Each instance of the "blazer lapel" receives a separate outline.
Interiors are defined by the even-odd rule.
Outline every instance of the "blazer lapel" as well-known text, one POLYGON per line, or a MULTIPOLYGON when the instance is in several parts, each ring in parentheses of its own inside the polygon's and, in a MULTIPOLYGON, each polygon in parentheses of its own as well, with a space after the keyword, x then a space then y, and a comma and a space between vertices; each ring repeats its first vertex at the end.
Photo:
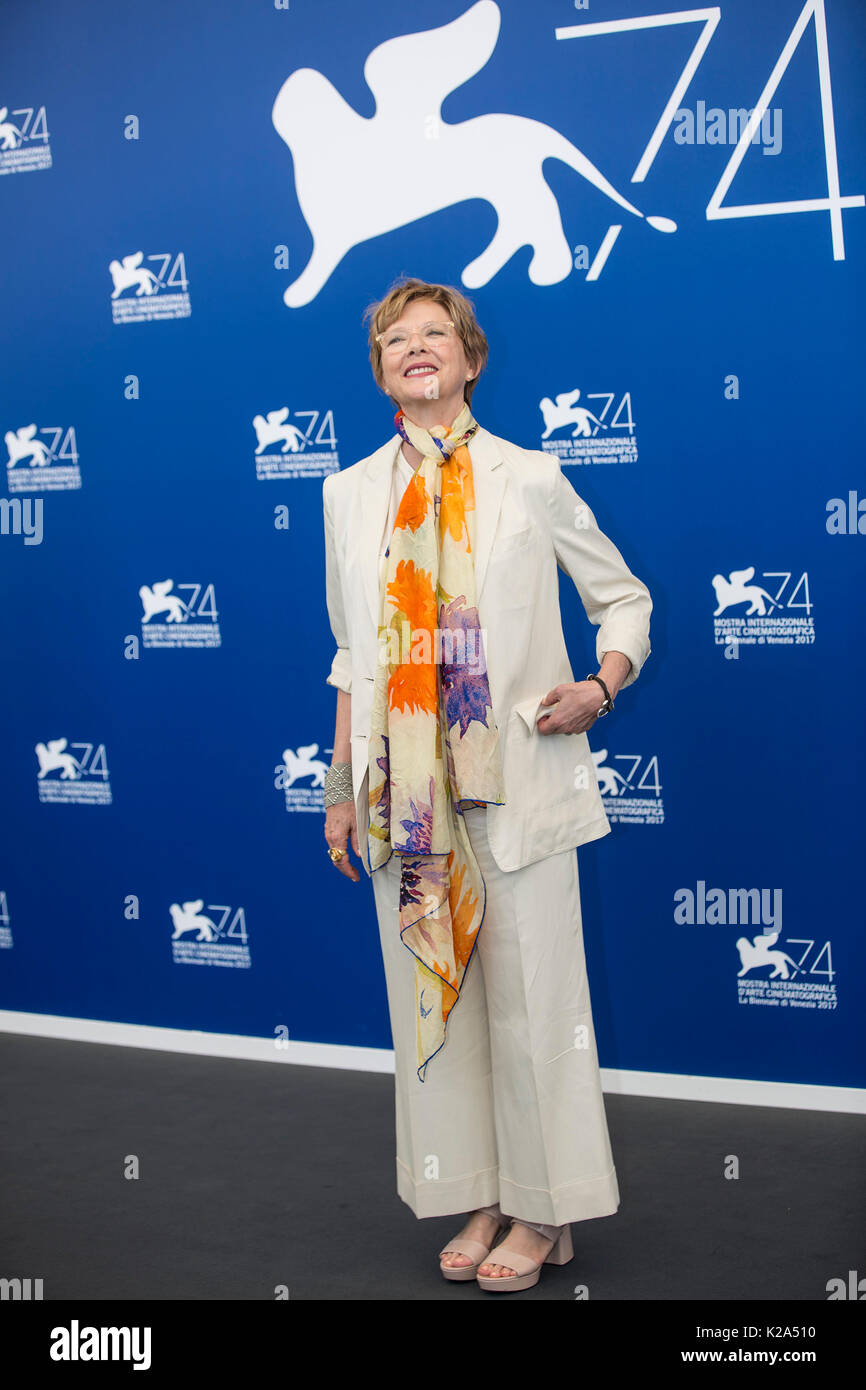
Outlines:
POLYGON ((484 429, 480 428, 469 444, 473 468, 473 480, 475 496, 475 572, 476 600, 480 599, 483 587, 489 557, 498 525, 501 505, 507 482, 507 470, 501 466, 503 461, 494 436, 484 429))
MULTIPOLYGON (((379 550, 388 514, 394 465, 403 438, 397 433, 368 459, 360 490, 361 524, 359 560, 367 603, 378 636, 379 608, 379 550)), ((493 436, 480 426, 468 445, 471 456, 475 499, 475 570, 476 598, 480 597, 499 516, 507 475, 500 467, 502 460, 493 436)))
POLYGON ((365 596, 373 623, 374 638, 373 649, 377 650, 379 615, 379 550, 388 513, 394 462, 403 437, 396 433, 387 443, 369 457, 364 473, 360 490, 360 533, 358 539, 359 546, 357 563, 360 568, 365 596))

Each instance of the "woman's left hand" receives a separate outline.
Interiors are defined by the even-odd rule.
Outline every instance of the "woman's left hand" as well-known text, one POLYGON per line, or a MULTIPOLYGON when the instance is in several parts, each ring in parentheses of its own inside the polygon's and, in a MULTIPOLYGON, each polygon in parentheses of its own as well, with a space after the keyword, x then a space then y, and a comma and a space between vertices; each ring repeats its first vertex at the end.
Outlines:
POLYGON ((539 717, 535 728, 542 734, 585 732, 598 718, 597 712, 606 698, 600 683, 591 679, 574 683, 565 683, 558 685, 545 695, 541 703, 545 705, 556 704, 555 712, 539 717))

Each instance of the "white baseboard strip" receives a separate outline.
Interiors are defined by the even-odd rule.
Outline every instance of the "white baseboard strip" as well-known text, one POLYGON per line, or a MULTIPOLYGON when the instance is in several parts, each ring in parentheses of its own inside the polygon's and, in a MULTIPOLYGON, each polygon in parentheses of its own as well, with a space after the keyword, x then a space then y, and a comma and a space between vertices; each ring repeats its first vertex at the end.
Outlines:
MULTIPOLYGON (((7 1033, 219 1057, 394 1074, 394 1058, 392 1050, 188 1030, 108 1021, 0 1010, 0 1033, 7 1033)), ((612 1094, 862 1114, 866 1113, 866 1089, 804 1083, 753 1080, 740 1078, 661 1073, 601 1068, 604 1093, 612 1094)))

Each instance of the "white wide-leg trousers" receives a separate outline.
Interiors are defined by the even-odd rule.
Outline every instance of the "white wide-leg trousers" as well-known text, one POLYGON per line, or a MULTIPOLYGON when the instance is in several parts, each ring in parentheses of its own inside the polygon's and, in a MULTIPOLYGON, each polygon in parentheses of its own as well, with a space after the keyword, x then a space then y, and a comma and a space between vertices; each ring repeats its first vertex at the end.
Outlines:
POLYGON ((576 849, 559 853, 519 870, 503 873, 494 861, 487 838, 487 809, 467 808, 465 823, 487 887, 484 916, 458 999, 449 1016, 444 1045, 429 1063, 423 1084, 418 1077, 414 980, 415 958, 400 938, 398 904, 400 857, 396 854, 372 875, 384 965, 395 1057, 397 1193, 419 1218, 467 1212, 498 1204, 506 1216, 558 1228, 568 1223, 615 1213, 620 1200, 606 1121, 585 963, 576 849))

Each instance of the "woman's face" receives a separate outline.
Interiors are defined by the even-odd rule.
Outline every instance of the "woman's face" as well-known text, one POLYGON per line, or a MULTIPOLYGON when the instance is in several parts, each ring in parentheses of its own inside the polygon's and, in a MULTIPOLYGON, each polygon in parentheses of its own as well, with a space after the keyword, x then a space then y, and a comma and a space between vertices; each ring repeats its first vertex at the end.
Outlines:
POLYGON ((407 330, 409 338, 395 349, 389 351, 383 338, 381 360, 385 389, 412 418, 412 407, 428 401, 440 403, 443 421, 448 424, 461 409, 464 401, 463 389, 467 378, 474 375, 473 364, 467 360, 461 340, 456 330, 424 339, 417 330, 430 323, 449 323, 449 315, 443 306, 431 300, 412 300, 386 331, 407 330), (444 420, 445 414, 450 412, 450 419, 444 420))

